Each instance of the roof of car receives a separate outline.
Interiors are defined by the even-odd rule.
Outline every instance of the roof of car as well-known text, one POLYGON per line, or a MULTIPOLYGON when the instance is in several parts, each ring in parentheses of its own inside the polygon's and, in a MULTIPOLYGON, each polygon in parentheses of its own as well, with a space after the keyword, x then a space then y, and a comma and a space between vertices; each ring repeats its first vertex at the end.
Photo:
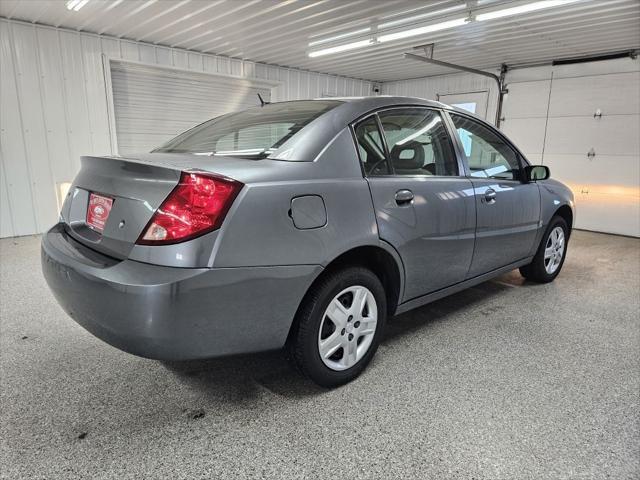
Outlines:
POLYGON ((415 97, 389 96, 370 96, 368 97, 329 97, 310 100, 329 102, 334 101, 339 104, 321 115, 286 142, 273 154, 273 158, 297 161, 316 157, 338 134, 351 124, 371 112, 385 107, 406 106, 421 106, 450 109, 452 108, 439 102, 415 97))
POLYGON ((441 108, 452 108, 447 105, 437 101, 417 97, 403 96, 378 95, 374 96, 364 96, 342 97, 330 97, 316 98, 312 100, 333 100, 351 103, 352 104, 359 104, 366 105, 367 108, 374 108, 395 105, 400 105, 415 104, 441 108))

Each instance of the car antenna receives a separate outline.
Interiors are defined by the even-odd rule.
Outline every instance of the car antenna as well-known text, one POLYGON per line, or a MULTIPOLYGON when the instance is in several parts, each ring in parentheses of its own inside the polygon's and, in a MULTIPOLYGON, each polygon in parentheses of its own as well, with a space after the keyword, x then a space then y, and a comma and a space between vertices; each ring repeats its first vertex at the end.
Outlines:
POLYGON ((260 93, 257 93, 257 95, 260 101, 261 105, 261 107, 263 107, 271 102, 265 102, 260 93))

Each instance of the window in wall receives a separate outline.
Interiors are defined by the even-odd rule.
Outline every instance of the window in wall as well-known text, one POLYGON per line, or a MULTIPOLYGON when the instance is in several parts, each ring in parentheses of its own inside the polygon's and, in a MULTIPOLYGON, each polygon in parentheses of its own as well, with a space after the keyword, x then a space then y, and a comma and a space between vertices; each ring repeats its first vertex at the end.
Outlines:
POLYGON ((385 175, 390 173, 383 145, 375 115, 369 117, 356 126, 355 131, 357 145, 360 157, 364 170, 367 175, 385 175))
POLYGON ((383 111, 378 114, 380 119, 389 151, 390 159, 395 175, 420 175, 453 176, 458 175, 457 162, 452 144, 439 112, 424 108, 403 108, 383 111))
POLYGON ((471 113, 475 113, 476 111, 477 103, 475 102, 465 102, 463 103, 456 103, 450 104, 454 107, 456 107, 470 112, 471 113))
POLYGON ((492 178, 510 180, 520 180, 520 166, 517 153, 495 133, 479 122, 457 114, 450 114, 459 136, 464 150, 472 176, 482 178, 492 178))

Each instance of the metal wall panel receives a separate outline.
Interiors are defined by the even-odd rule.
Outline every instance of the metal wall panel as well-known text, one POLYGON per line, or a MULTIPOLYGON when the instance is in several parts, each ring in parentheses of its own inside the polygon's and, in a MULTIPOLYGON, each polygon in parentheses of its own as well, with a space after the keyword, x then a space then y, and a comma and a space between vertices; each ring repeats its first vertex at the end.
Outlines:
POLYGON ((21 118, 23 126, 22 135, 27 159, 29 179, 33 204, 36 227, 40 229, 47 225, 49 219, 57 216, 55 186, 53 180, 44 118, 41 114, 42 97, 40 85, 41 79, 39 69, 37 43, 34 29, 24 25, 13 25, 14 34, 12 45, 14 52, 14 63, 17 92, 20 104, 21 118))
POLYGON ((27 128, 23 124, 21 108, 17 85, 17 74, 14 61, 15 52, 11 33, 8 28, 0 28, 0 61, 1 67, 0 92, 0 138, 2 157, 3 182, 6 190, 7 203, 2 205, 0 214, 11 222, 1 222, 6 229, 9 224, 11 230, 2 233, 14 235, 25 235, 38 231, 39 227, 36 220, 30 173, 31 167, 26 149, 24 133, 27 128))
POLYGON ((9 20, 0 19, 0 102, 1 143, 0 156, 0 238, 43 232, 57 220, 58 184, 71 181, 78 169, 80 155, 111 153, 111 136, 107 108, 107 95, 101 55, 118 60, 130 60, 191 70, 195 72, 219 73, 280 82, 272 91, 273 101, 318 97, 325 95, 368 95, 371 91, 371 83, 367 81, 310 72, 120 39, 9 20))

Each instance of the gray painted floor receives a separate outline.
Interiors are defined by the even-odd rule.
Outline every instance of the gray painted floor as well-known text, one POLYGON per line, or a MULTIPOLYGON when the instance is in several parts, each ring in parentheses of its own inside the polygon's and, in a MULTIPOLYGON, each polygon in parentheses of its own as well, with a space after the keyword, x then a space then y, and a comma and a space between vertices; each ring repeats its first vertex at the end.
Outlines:
POLYGON ((38 237, 0 240, 1 288, 0 374, 1 382, 0 466, 3 478, 404 478, 522 479, 569 478, 638 478, 640 474, 640 240, 576 231, 562 275, 551 285, 526 284, 516 272, 397 318, 369 369, 356 382, 334 391, 321 390, 298 377, 276 353, 170 367, 122 353, 96 339, 67 318, 47 290, 39 268, 38 237))

